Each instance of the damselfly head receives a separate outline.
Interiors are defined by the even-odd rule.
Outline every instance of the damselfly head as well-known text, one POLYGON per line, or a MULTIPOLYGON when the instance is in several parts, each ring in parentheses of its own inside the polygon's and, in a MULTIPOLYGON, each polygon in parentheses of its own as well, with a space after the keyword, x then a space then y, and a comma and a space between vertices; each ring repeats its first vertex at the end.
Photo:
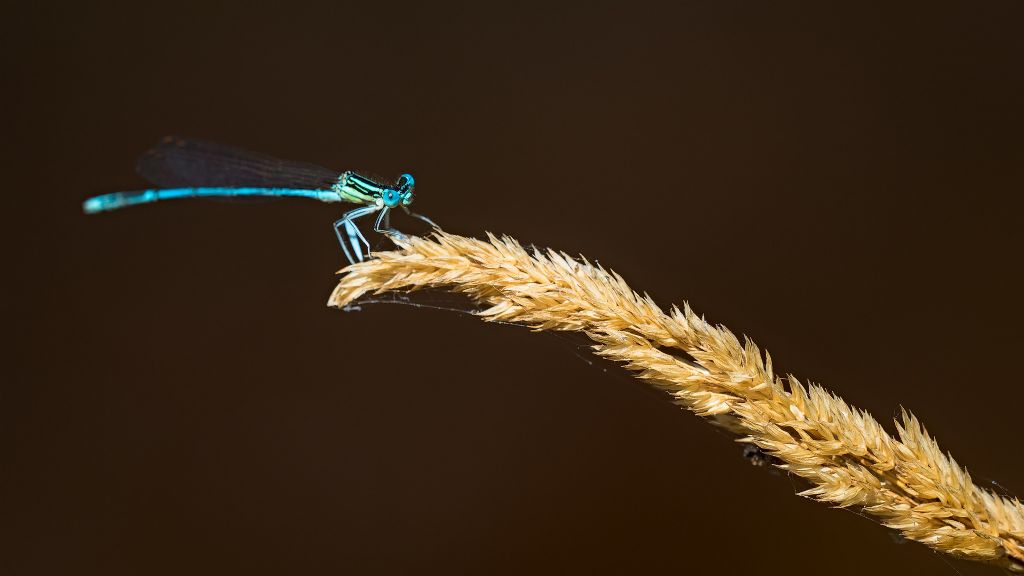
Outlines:
POLYGON ((396 183, 396 188, 401 194, 401 204, 406 206, 411 204, 413 201, 413 195, 412 191, 415 184, 415 180, 411 174, 405 173, 399 177, 396 183))

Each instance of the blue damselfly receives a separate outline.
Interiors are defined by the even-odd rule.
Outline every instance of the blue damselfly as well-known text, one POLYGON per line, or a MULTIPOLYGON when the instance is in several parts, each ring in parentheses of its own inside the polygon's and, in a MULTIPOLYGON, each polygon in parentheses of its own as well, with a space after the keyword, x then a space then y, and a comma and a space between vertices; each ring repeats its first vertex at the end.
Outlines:
POLYGON ((409 174, 402 174, 392 186, 384 185, 351 171, 338 172, 313 164, 283 160, 218 144, 191 139, 168 137, 141 156, 137 164, 138 174, 159 188, 106 194, 87 199, 83 205, 84 211, 90 214, 169 199, 204 197, 301 197, 328 202, 345 202, 361 206, 347 212, 333 224, 335 233, 349 262, 353 263, 364 260, 362 246, 366 248, 366 256, 370 255, 370 244, 355 224, 355 219, 376 213, 374 232, 400 234, 390 228, 389 213, 396 207, 436 228, 435 223, 425 216, 411 212, 408 207, 413 201, 414 178, 409 174))

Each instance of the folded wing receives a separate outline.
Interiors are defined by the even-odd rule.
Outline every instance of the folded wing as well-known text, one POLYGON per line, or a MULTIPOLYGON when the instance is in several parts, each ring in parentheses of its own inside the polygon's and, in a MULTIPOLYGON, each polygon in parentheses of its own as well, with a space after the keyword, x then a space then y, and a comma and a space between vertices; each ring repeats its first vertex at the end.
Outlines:
POLYGON ((253 187, 321 189, 331 188, 341 173, 314 164, 283 160, 266 155, 199 140, 176 137, 166 137, 156 146, 141 155, 136 168, 139 175, 158 187, 167 188, 190 187, 253 187))

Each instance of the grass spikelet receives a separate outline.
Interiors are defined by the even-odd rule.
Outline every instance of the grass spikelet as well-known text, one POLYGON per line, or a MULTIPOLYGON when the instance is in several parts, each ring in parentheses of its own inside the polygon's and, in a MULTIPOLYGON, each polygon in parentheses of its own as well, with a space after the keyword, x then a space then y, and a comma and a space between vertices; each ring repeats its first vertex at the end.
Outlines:
POLYGON ((739 441, 753 444, 778 459, 778 466, 809 481, 811 487, 800 494, 839 507, 856 507, 907 538, 958 558, 991 563, 1016 572, 1024 572, 1024 507, 1018 499, 1008 499, 975 485, 967 471, 942 451, 917 418, 905 410, 895 424, 897 436, 890 435, 869 413, 851 406, 822 387, 776 376, 769 356, 748 340, 741 343, 728 329, 707 323, 685 304, 666 313, 650 297, 634 292, 618 274, 556 251, 528 251, 512 238, 488 236, 486 241, 438 232, 433 237, 397 239, 400 250, 376 253, 374 259, 348 267, 328 303, 339 308, 365 295, 390 291, 441 288, 466 294, 482 307, 477 314, 485 320, 522 323, 536 330, 579 331, 592 339, 594 353, 621 363, 638 377, 670 393, 676 401, 693 412, 740 434, 739 441), (676 349, 694 360, 689 363, 663 350, 676 349))

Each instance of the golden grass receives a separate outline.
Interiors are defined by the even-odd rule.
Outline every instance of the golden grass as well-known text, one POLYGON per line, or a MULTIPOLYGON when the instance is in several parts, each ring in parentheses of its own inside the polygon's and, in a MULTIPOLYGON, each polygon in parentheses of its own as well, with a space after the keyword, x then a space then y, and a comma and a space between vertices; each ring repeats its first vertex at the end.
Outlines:
POLYGON ((686 306, 665 312, 648 297, 635 293, 618 274, 558 252, 528 251, 512 238, 479 240, 438 232, 431 238, 395 238, 400 250, 376 253, 374 259, 348 267, 328 303, 339 308, 369 293, 435 287, 465 293, 482 306, 479 316, 486 320, 523 323, 537 330, 580 331, 593 340, 594 353, 621 363, 637 376, 671 393, 681 405, 743 435, 740 441, 756 445, 779 460, 778 466, 809 481, 812 487, 799 494, 841 507, 856 507, 907 538, 956 557, 995 564, 1017 572, 1024 572, 1024 507, 1018 499, 1009 500, 974 484, 968 472, 942 451, 915 417, 905 412, 895 424, 898 436, 891 435, 870 415, 816 384, 803 385, 794 377, 781 378, 774 373, 770 356, 750 341, 741 342, 727 329, 709 324, 686 306), (688 364, 661 349, 677 349, 696 360, 688 364))

